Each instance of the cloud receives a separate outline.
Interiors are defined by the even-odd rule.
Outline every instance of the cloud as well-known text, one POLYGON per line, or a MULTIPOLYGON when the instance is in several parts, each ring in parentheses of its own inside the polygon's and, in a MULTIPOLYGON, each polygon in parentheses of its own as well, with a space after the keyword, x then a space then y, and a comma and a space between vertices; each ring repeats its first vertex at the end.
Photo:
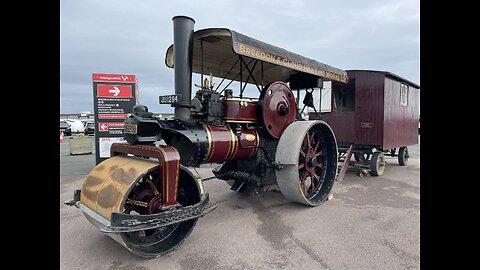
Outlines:
POLYGON ((353 0, 325 1, 291 0, 263 1, 256 0, 234 1, 230 0, 205 2, 180 0, 168 1, 85 0, 79 1, 61 0, 60 57, 61 86, 60 101, 62 113, 76 113, 80 111, 93 111, 93 103, 91 74, 95 72, 136 74, 139 80, 140 102, 155 112, 173 112, 169 105, 158 105, 158 96, 173 93, 173 70, 165 66, 164 59, 166 50, 173 41, 172 17, 176 15, 186 15, 196 19, 195 29, 214 27, 225 27, 338 68, 347 69, 366 69, 387 70, 419 84, 419 0, 373 0, 359 1, 353 0))

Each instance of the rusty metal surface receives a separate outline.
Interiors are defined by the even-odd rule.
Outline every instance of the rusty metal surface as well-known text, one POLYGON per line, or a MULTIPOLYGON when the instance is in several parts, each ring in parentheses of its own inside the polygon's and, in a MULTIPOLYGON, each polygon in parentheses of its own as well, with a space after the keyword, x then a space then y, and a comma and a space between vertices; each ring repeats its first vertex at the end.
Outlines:
POLYGON ((178 183, 178 178, 180 163, 180 156, 177 150, 171 146, 159 146, 159 147, 148 145, 133 145, 117 143, 113 143, 110 149, 112 156, 131 154, 144 157, 150 157, 158 160, 160 174, 162 181, 162 196, 164 205, 168 206, 177 204, 176 200, 178 183))
POLYGON ((296 107, 295 98, 289 87, 284 82, 274 82, 266 91, 263 100, 262 108, 263 116, 263 121, 265 129, 272 137, 279 139, 283 132, 289 125, 295 121, 296 113, 296 107))
POLYGON ((125 198, 132 185, 138 181, 144 174, 159 165, 153 161, 129 157, 116 156, 108 159, 97 165, 86 178, 83 185, 80 199, 81 203, 100 215, 109 220, 112 212, 120 212, 125 198))

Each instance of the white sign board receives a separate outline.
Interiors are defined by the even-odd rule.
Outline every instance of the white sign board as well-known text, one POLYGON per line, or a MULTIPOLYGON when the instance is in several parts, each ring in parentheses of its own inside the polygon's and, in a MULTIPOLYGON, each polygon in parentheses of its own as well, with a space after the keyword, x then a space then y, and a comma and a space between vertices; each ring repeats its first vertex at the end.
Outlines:
POLYGON ((103 138, 99 138, 99 147, 100 157, 103 158, 109 158, 110 156, 110 148, 113 143, 126 143, 126 142, 123 138, 119 137, 105 137, 103 138))

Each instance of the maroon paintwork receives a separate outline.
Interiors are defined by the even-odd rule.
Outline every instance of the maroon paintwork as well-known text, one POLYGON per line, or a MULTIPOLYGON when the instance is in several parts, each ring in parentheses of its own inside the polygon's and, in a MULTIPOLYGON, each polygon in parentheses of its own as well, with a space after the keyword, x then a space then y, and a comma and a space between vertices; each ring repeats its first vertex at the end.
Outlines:
POLYGON ((296 107, 295 98, 290 88, 284 82, 276 82, 269 86, 265 93, 262 110, 263 114, 263 122, 266 129, 272 137, 279 139, 283 132, 289 125, 295 121, 296 107))
POLYGON ((224 107, 224 118, 223 118, 225 122, 236 122, 240 123, 251 122, 257 122, 257 107, 258 101, 255 101, 247 99, 242 99, 235 98, 231 99, 224 99, 223 105, 224 107))
MULTIPOLYGON (((165 198, 160 200, 161 204, 163 203, 167 207, 179 203, 176 201, 178 186, 178 180, 180 164, 180 156, 176 148, 169 146, 161 146, 157 147, 153 145, 132 145, 121 143, 112 143, 110 150, 110 156, 124 155, 131 154, 138 156, 156 158, 159 162, 159 172, 162 180, 161 189, 161 194, 160 198, 165 198)), ((155 207, 159 207, 157 203, 155 207)))
MULTIPOLYGON (((328 113, 322 114, 322 120, 326 121, 331 127, 334 132, 337 142, 355 142, 355 112, 343 112, 341 113, 328 113)), ((316 117, 315 115, 312 116, 316 117)))
POLYGON ((209 148, 207 156, 203 163, 208 163, 223 162, 229 160, 234 160, 247 159, 253 156, 256 152, 260 143, 257 131, 252 129, 242 129, 239 136, 240 138, 240 145, 238 136, 235 133, 228 125, 223 126, 205 125, 208 131, 209 141, 209 148))
MULTIPOLYGON (((407 80, 389 72, 365 70, 349 70, 347 73, 350 81, 355 80, 355 106, 354 111, 323 113, 321 119, 325 121, 333 128, 338 144, 354 144, 358 147, 363 146, 386 150, 416 144, 418 143, 419 107, 419 86, 407 80), (409 85, 408 98, 408 106, 404 106, 400 104, 400 84, 403 83, 409 85)), ((332 93, 335 93, 336 87, 340 85, 339 83, 332 83, 332 93)), ((311 119, 315 119, 315 114, 310 114, 311 119)), ((334 94, 332 94, 332 106, 334 103, 334 94)))

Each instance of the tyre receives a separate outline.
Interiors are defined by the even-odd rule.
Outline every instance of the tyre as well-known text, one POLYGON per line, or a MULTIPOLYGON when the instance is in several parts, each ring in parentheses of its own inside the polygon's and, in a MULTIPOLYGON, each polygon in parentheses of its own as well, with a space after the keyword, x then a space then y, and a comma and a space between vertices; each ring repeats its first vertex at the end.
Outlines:
POLYGON ((385 161, 385 157, 383 152, 374 152, 370 161, 370 166, 371 174, 374 176, 380 176, 383 174, 385 167, 386 163, 385 161))
POLYGON ((406 146, 399 148, 398 158, 398 162, 400 166, 405 166, 407 164, 409 156, 408 147, 406 146))
POLYGON ((280 138, 276 154, 276 162, 285 164, 283 169, 275 172, 278 185, 282 193, 288 200, 310 206, 319 206, 325 202, 333 186, 335 180, 338 167, 337 144, 333 132, 328 124, 322 121, 298 121, 287 127, 280 138))

